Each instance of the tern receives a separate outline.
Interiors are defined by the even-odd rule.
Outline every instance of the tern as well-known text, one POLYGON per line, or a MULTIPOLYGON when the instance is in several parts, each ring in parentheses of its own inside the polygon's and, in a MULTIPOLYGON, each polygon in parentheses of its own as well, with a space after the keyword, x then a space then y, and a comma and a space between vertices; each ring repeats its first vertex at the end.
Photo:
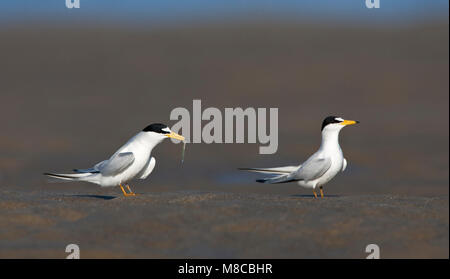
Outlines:
POLYGON ((134 179, 146 179, 153 170, 157 160, 151 154, 153 148, 167 138, 173 138, 182 141, 186 140, 184 137, 173 132, 166 125, 157 123, 149 125, 130 139, 121 147, 107 160, 101 161, 91 168, 85 169, 74 169, 75 173, 69 174, 43 173, 48 176, 59 179, 74 181, 82 181, 97 184, 103 187, 120 186, 124 196, 133 196, 137 195, 131 189, 128 183, 134 179), (125 192, 124 184, 129 192, 125 192))
POLYGON ((270 168, 239 168, 241 170, 264 173, 268 173, 276 176, 255 180, 261 183, 279 183, 296 182, 303 187, 312 189, 316 199, 317 197, 316 189, 318 186, 322 198, 324 197, 323 186, 338 174, 346 169, 347 165, 347 161, 344 157, 338 140, 340 131, 343 127, 359 123, 359 121, 349 120, 344 120, 343 118, 334 116, 328 116, 323 121, 321 130, 322 138, 319 150, 310 157, 302 164, 298 166, 290 166, 270 168))

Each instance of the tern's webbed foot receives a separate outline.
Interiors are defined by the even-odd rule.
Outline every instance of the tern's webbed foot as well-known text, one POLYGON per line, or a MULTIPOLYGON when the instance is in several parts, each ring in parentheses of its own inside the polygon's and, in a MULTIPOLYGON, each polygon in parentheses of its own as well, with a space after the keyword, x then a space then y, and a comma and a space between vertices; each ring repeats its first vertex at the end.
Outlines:
POLYGON ((134 196, 138 195, 137 194, 133 192, 128 184, 126 185, 128 186, 126 186, 128 190, 130 195, 134 196))
MULTIPOLYGON (((324 198, 324 192, 322 187, 320 186, 319 190, 320 188, 320 194, 321 198, 324 198)), ((316 198, 317 200, 318 196, 315 190, 313 188, 313 193, 315 198, 316 198)))
POLYGON ((129 191, 130 192, 126 192, 122 185, 121 184, 119 185, 122 191, 124 196, 127 197, 131 196, 135 196, 137 195, 133 192, 132 191, 129 186, 129 185, 126 186, 129 191))

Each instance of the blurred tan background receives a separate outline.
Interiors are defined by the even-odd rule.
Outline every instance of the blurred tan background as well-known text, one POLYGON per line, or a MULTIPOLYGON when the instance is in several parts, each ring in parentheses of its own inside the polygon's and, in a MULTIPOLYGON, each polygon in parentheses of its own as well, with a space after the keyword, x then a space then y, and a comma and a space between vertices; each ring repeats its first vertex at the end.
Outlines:
POLYGON ((448 100, 448 23, 442 22, 389 27, 383 26, 361 27, 342 24, 338 25, 265 22, 234 22, 131 30, 122 26, 84 27, 17 26, 0 30, 0 78, 1 105, 0 176, 2 187, 30 189, 75 189, 88 192, 98 190, 94 185, 48 185, 41 173, 45 171, 65 172, 74 168, 87 167, 106 158, 130 137, 150 123, 161 122, 173 125, 168 116, 172 109, 181 106, 192 111, 192 99, 201 99, 203 109, 212 106, 222 110, 226 107, 279 107, 279 151, 272 155, 258 155, 258 144, 188 144, 184 166, 180 164, 181 146, 165 142, 156 149, 157 167, 148 180, 138 184, 138 191, 190 190, 301 193, 305 191, 292 184, 276 185, 259 185, 252 182, 258 175, 238 173, 235 168, 250 166, 260 167, 296 164, 307 158, 320 144, 320 124, 326 115, 336 115, 361 121, 360 125, 342 130, 340 141, 350 167, 326 188, 330 194, 394 193, 412 195, 448 195, 448 100))
POLYGON ((364 258, 366 245, 373 242, 381 246, 381 258, 448 258, 449 128, 449 44, 448 1, 407 0, 383 1, 380 9, 366 9, 363 0, 247 1, 239 0, 217 1, 202 0, 178 1, 99 0, 81 1, 81 9, 66 9, 62 0, 24 1, 6 0, 0 3, 0 188, 0 258, 64 258, 67 243, 79 244, 83 258, 364 258), (188 144, 184 164, 180 163, 182 146, 166 141, 153 150, 158 164, 148 179, 131 184, 139 196, 125 199, 118 188, 103 189, 93 184, 73 183, 51 183, 41 173, 50 171, 61 172, 88 167, 107 158, 128 139, 149 124, 159 122, 174 125, 169 119, 170 111, 181 106, 192 112, 192 99, 202 99, 202 108, 250 107, 279 108, 279 145, 277 154, 259 155, 259 144, 188 144), (341 132, 340 143, 349 164, 346 170, 325 186, 326 199, 314 200, 311 191, 292 184, 264 185, 254 182, 260 175, 238 172, 237 167, 266 167, 300 164, 319 147, 321 121, 330 114, 361 121, 360 125, 348 127, 341 132))

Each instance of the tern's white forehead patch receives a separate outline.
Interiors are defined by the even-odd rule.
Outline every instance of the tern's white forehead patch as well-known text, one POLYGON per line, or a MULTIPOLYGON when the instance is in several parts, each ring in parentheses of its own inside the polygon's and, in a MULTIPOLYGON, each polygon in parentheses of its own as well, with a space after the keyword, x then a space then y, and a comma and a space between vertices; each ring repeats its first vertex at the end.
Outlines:
POLYGON ((167 127, 160 130, 167 132, 171 132, 171 130, 167 127))
POLYGON ((335 119, 335 120, 343 122, 341 121, 345 121, 343 120, 345 119, 338 117, 336 118, 335 119))

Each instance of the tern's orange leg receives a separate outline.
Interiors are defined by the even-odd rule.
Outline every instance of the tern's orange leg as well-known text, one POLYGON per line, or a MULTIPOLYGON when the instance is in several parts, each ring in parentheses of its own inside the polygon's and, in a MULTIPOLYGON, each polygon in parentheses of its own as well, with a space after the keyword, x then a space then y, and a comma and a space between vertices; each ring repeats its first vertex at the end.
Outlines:
POLYGON ((126 186, 129 191, 129 194, 135 196, 136 195, 131 189, 129 185, 127 184, 126 186))
POLYGON ((316 199, 318 197, 317 194, 313 188, 313 192, 316 199))
POLYGON ((121 184, 119 184, 120 187, 122 191, 124 196, 127 196, 128 195, 127 192, 126 192, 121 184))
POLYGON ((130 196, 134 196, 136 194, 132 193, 127 193, 124 189, 122 185, 121 184, 119 185, 122 191, 124 196, 126 197, 130 196))
POLYGON ((323 188, 324 187, 320 186, 320 190, 321 198, 324 198, 324 195, 323 188))

